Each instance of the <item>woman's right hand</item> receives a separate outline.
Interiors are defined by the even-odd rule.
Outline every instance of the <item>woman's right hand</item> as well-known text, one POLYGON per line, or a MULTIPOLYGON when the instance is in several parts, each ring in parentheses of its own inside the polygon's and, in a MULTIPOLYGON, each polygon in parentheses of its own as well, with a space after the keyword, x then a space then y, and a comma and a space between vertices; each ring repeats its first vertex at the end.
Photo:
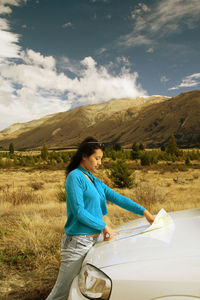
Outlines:
POLYGON ((145 216, 147 221, 151 224, 153 223, 155 219, 153 215, 147 210, 144 211, 144 216, 145 216))
POLYGON ((104 241, 108 241, 112 239, 113 238, 115 233, 118 234, 120 233, 116 230, 113 230, 113 229, 106 225, 104 229, 103 228, 104 241))

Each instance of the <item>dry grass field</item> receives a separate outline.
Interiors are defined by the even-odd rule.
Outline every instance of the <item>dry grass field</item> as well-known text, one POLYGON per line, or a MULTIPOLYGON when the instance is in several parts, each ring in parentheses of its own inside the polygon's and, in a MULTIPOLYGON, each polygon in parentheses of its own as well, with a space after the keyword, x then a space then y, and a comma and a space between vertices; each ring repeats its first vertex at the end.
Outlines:
MULTIPOLYGON (((26 168, 17 170, 11 169, 6 170, 0 169, 0 287, 0 299, 19 300, 30 299, 28 300, 45 299, 51 288, 56 278, 59 265, 60 253, 60 240, 63 233, 63 229, 66 219, 66 207, 64 201, 60 201, 63 197, 63 192, 65 177, 64 171, 36 170, 26 168)), ((133 199, 148 209, 155 215, 163 207, 167 212, 171 211, 200 207, 200 168, 190 168, 183 172, 173 169, 173 171, 160 169, 158 170, 144 168, 134 172, 135 184, 132 189, 117 189, 115 190, 133 199)), ((138 217, 114 205, 108 204, 109 215, 105 218, 107 223, 112 227, 138 217)), ((101 177, 105 182, 110 183, 104 170, 99 170, 97 176, 101 177)))

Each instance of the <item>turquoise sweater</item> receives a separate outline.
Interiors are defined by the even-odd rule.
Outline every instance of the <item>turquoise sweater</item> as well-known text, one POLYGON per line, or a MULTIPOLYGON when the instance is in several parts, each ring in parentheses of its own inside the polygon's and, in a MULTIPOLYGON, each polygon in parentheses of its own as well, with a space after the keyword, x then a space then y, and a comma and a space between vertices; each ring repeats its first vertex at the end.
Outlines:
POLYGON ((103 219, 103 215, 107 214, 107 207, 106 200, 107 200, 129 211, 139 215, 143 215, 145 208, 144 208, 130 199, 126 197, 119 194, 107 186, 100 180, 94 176, 90 172, 86 172, 80 165, 78 168, 74 170, 69 173, 66 179, 65 187, 66 191, 67 207, 67 221, 65 225, 65 230, 66 234, 71 235, 90 235, 94 234, 101 233, 106 225, 103 219), (88 175, 93 182, 90 182, 83 172, 88 175))

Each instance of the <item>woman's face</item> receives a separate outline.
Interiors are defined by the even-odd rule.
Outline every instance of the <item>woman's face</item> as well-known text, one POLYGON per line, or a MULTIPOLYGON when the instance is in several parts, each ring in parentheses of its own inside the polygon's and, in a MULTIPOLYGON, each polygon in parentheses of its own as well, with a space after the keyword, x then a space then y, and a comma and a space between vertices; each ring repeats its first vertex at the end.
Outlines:
POLYGON ((100 149, 96 149, 94 153, 92 155, 88 156, 83 156, 81 163, 81 166, 83 166, 85 170, 92 172, 95 172, 101 164, 101 162, 103 155, 103 151, 100 149))

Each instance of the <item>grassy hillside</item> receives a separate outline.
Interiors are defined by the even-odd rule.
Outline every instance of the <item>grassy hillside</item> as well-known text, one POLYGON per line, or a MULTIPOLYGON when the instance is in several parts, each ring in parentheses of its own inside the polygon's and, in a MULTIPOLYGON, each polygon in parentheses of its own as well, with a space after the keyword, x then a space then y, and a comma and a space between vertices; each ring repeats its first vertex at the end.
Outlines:
POLYGON ((0 137, 0 147, 8 147, 9 143, 13 142, 17 148, 36 148, 45 143, 52 148, 58 148, 76 146, 88 135, 94 136, 102 142, 112 144, 117 142, 124 146, 129 147, 134 142, 142 142, 148 147, 154 148, 159 146, 166 142, 169 137, 174 134, 180 147, 200 147, 200 91, 193 91, 184 93, 172 98, 162 97, 156 97, 129 99, 114 100, 96 105, 82 106, 66 112, 55 114, 49 118, 43 118, 41 122, 28 129, 24 126, 19 130, 13 131, 9 134, 0 137))

